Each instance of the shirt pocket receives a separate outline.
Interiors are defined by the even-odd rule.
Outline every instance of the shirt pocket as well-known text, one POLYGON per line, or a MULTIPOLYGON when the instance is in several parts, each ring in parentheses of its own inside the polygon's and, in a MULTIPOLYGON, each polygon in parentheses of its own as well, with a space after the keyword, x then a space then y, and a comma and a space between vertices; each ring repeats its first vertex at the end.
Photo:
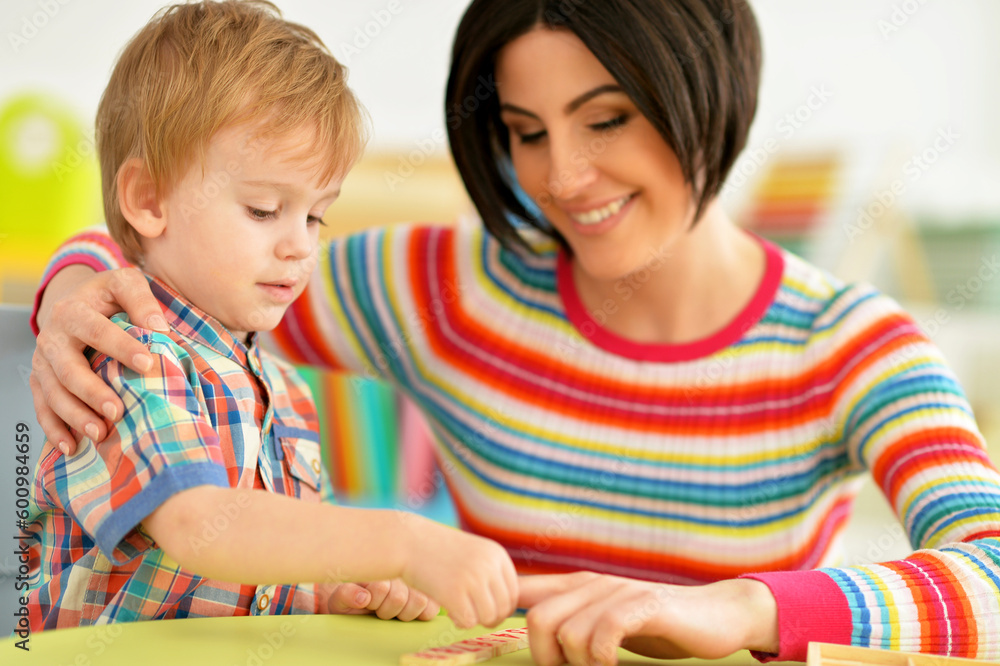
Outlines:
POLYGON ((294 487, 295 496, 305 500, 318 502, 320 498, 322 471, 322 456, 318 435, 310 431, 298 429, 276 427, 274 436, 278 437, 283 455, 283 467, 294 487))

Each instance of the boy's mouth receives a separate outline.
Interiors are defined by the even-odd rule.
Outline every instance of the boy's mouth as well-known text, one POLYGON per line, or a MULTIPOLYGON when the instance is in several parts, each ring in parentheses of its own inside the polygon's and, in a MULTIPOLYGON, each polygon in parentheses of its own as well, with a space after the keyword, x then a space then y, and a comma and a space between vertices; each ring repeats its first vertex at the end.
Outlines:
POLYGON ((264 282, 258 283, 264 286, 285 287, 290 288, 294 288, 298 284, 299 280, 298 278, 290 277, 292 278, 282 279, 270 282, 264 282))
POLYGON ((265 283, 257 283, 258 288, 259 287, 275 300, 282 302, 289 302, 293 300, 295 296, 295 287, 299 280, 291 279, 265 283))

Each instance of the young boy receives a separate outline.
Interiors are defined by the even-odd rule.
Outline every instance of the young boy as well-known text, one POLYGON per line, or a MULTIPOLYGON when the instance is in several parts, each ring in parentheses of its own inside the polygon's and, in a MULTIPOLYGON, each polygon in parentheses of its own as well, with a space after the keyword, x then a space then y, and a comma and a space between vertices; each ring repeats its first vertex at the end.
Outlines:
POLYGON ((515 609, 517 580, 511 560, 499 545, 413 515, 331 506, 331 486, 321 463, 315 409, 305 385, 292 369, 259 349, 255 332, 273 328, 303 288, 317 259, 319 224, 363 146, 361 109, 345 82, 345 72, 311 30, 282 20, 271 4, 228 1, 172 6, 160 13, 133 38, 121 55, 98 109, 97 132, 108 228, 128 260, 142 268, 163 309, 167 326, 159 333, 115 316, 120 328, 146 345, 156 362, 142 376, 104 355, 91 355, 91 365, 121 397, 127 412, 103 440, 65 457, 49 442, 42 452, 35 481, 29 543, 32 572, 29 611, 32 630, 147 619, 258 614, 334 612, 345 608, 333 592, 341 581, 384 581, 366 606, 383 617, 430 619, 442 603, 458 626, 495 625, 515 609))

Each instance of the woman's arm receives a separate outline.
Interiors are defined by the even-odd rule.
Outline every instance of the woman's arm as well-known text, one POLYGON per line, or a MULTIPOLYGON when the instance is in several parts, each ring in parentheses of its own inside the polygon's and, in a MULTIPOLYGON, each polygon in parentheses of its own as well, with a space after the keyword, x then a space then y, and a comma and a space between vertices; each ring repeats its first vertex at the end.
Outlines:
MULTIPOLYGON (((129 266, 105 230, 82 233, 60 247, 47 268, 35 303, 39 346, 35 356, 32 386, 38 420, 48 438, 73 453, 77 444, 69 429, 93 435, 98 442, 108 433, 105 418, 112 422, 123 413, 120 401, 85 368, 84 349, 89 346, 143 372, 146 353, 104 320, 112 314, 124 310, 134 322, 146 322, 146 327, 160 331, 159 308, 140 272, 129 266), (91 278, 90 271, 101 272, 91 278)), ((410 283, 405 259, 420 239, 409 227, 391 231, 375 230, 329 243, 305 293, 291 306, 277 330, 263 337, 270 347, 294 363, 351 371, 370 377, 384 377, 392 371, 385 360, 403 352, 411 334, 405 327, 418 323, 425 313, 389 312, 381 299, 392 281, 392 290, 410 283)))
MULTIPOLYGON (((600 579, 592 585, 607 587, 590 596, 570 585, 565 593, 542 579, 522 582, 522 604, 533 603, 539 628, 532 635, 545 663, 556 663, 558 629, 566 626, 572 646, 557 648, 575 663, 585 663, 582 643, 606 647, 615 641, 646 654, 699 654, 708 646, 726 652, 741 647, 770 652, 777 660, 805 660, 808 642, 818 641, 982 659, 1000 658, 1000 630, 993 619, 1000 616, 1000 473, 991 461, 964 394, 936 348, 896 304, 863 288, 845 289, 816 322, 818 359, 838 359, 828 381, 836 381, 825 440, 830 443, 819 465, 835 456, 844 460, 840 474, 868 471, 887 497, 916 552, 900 560, 863 562, 835 568, 750 574, 730 584, 755 582, 772 596, 775 611, 751 611, 761 598, 720 597, 721 583, 679 591, 643 582, 600 579), (767 646, 770 635, 764 626, 747 632, 754 614, 778 630, 778 644, 767 646), (626 628, 602 634, 615 613, 626 628), (702 600, 720 604, 713 613, 698 613, 702 600), (722 634, 723 621, 738 628, 733 634, 722 634)), ((592 655, 609 663, 609 655, 592 655)))

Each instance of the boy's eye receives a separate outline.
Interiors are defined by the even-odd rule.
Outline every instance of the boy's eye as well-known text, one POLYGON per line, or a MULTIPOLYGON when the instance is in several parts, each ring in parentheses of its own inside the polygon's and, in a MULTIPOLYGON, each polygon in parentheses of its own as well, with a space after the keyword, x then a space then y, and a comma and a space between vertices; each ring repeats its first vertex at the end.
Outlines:
POLYGON ((307 221, 309 224, 313 224, 317 223, 323 226, 327 226, 326 222, 320 217, 311 215, 307 217, 307 221))
POLYGON ((276 211, 268 211, 252 207, 247 207, 248 215, 253 219, 260 221, 272 219, 276 216, 276 211))
POLYGON ((591 129, 598 131, 613 129, 622 126, 629 120, 629 114, 623 114, 610 120, 592 125, 591 124, 591 129))

